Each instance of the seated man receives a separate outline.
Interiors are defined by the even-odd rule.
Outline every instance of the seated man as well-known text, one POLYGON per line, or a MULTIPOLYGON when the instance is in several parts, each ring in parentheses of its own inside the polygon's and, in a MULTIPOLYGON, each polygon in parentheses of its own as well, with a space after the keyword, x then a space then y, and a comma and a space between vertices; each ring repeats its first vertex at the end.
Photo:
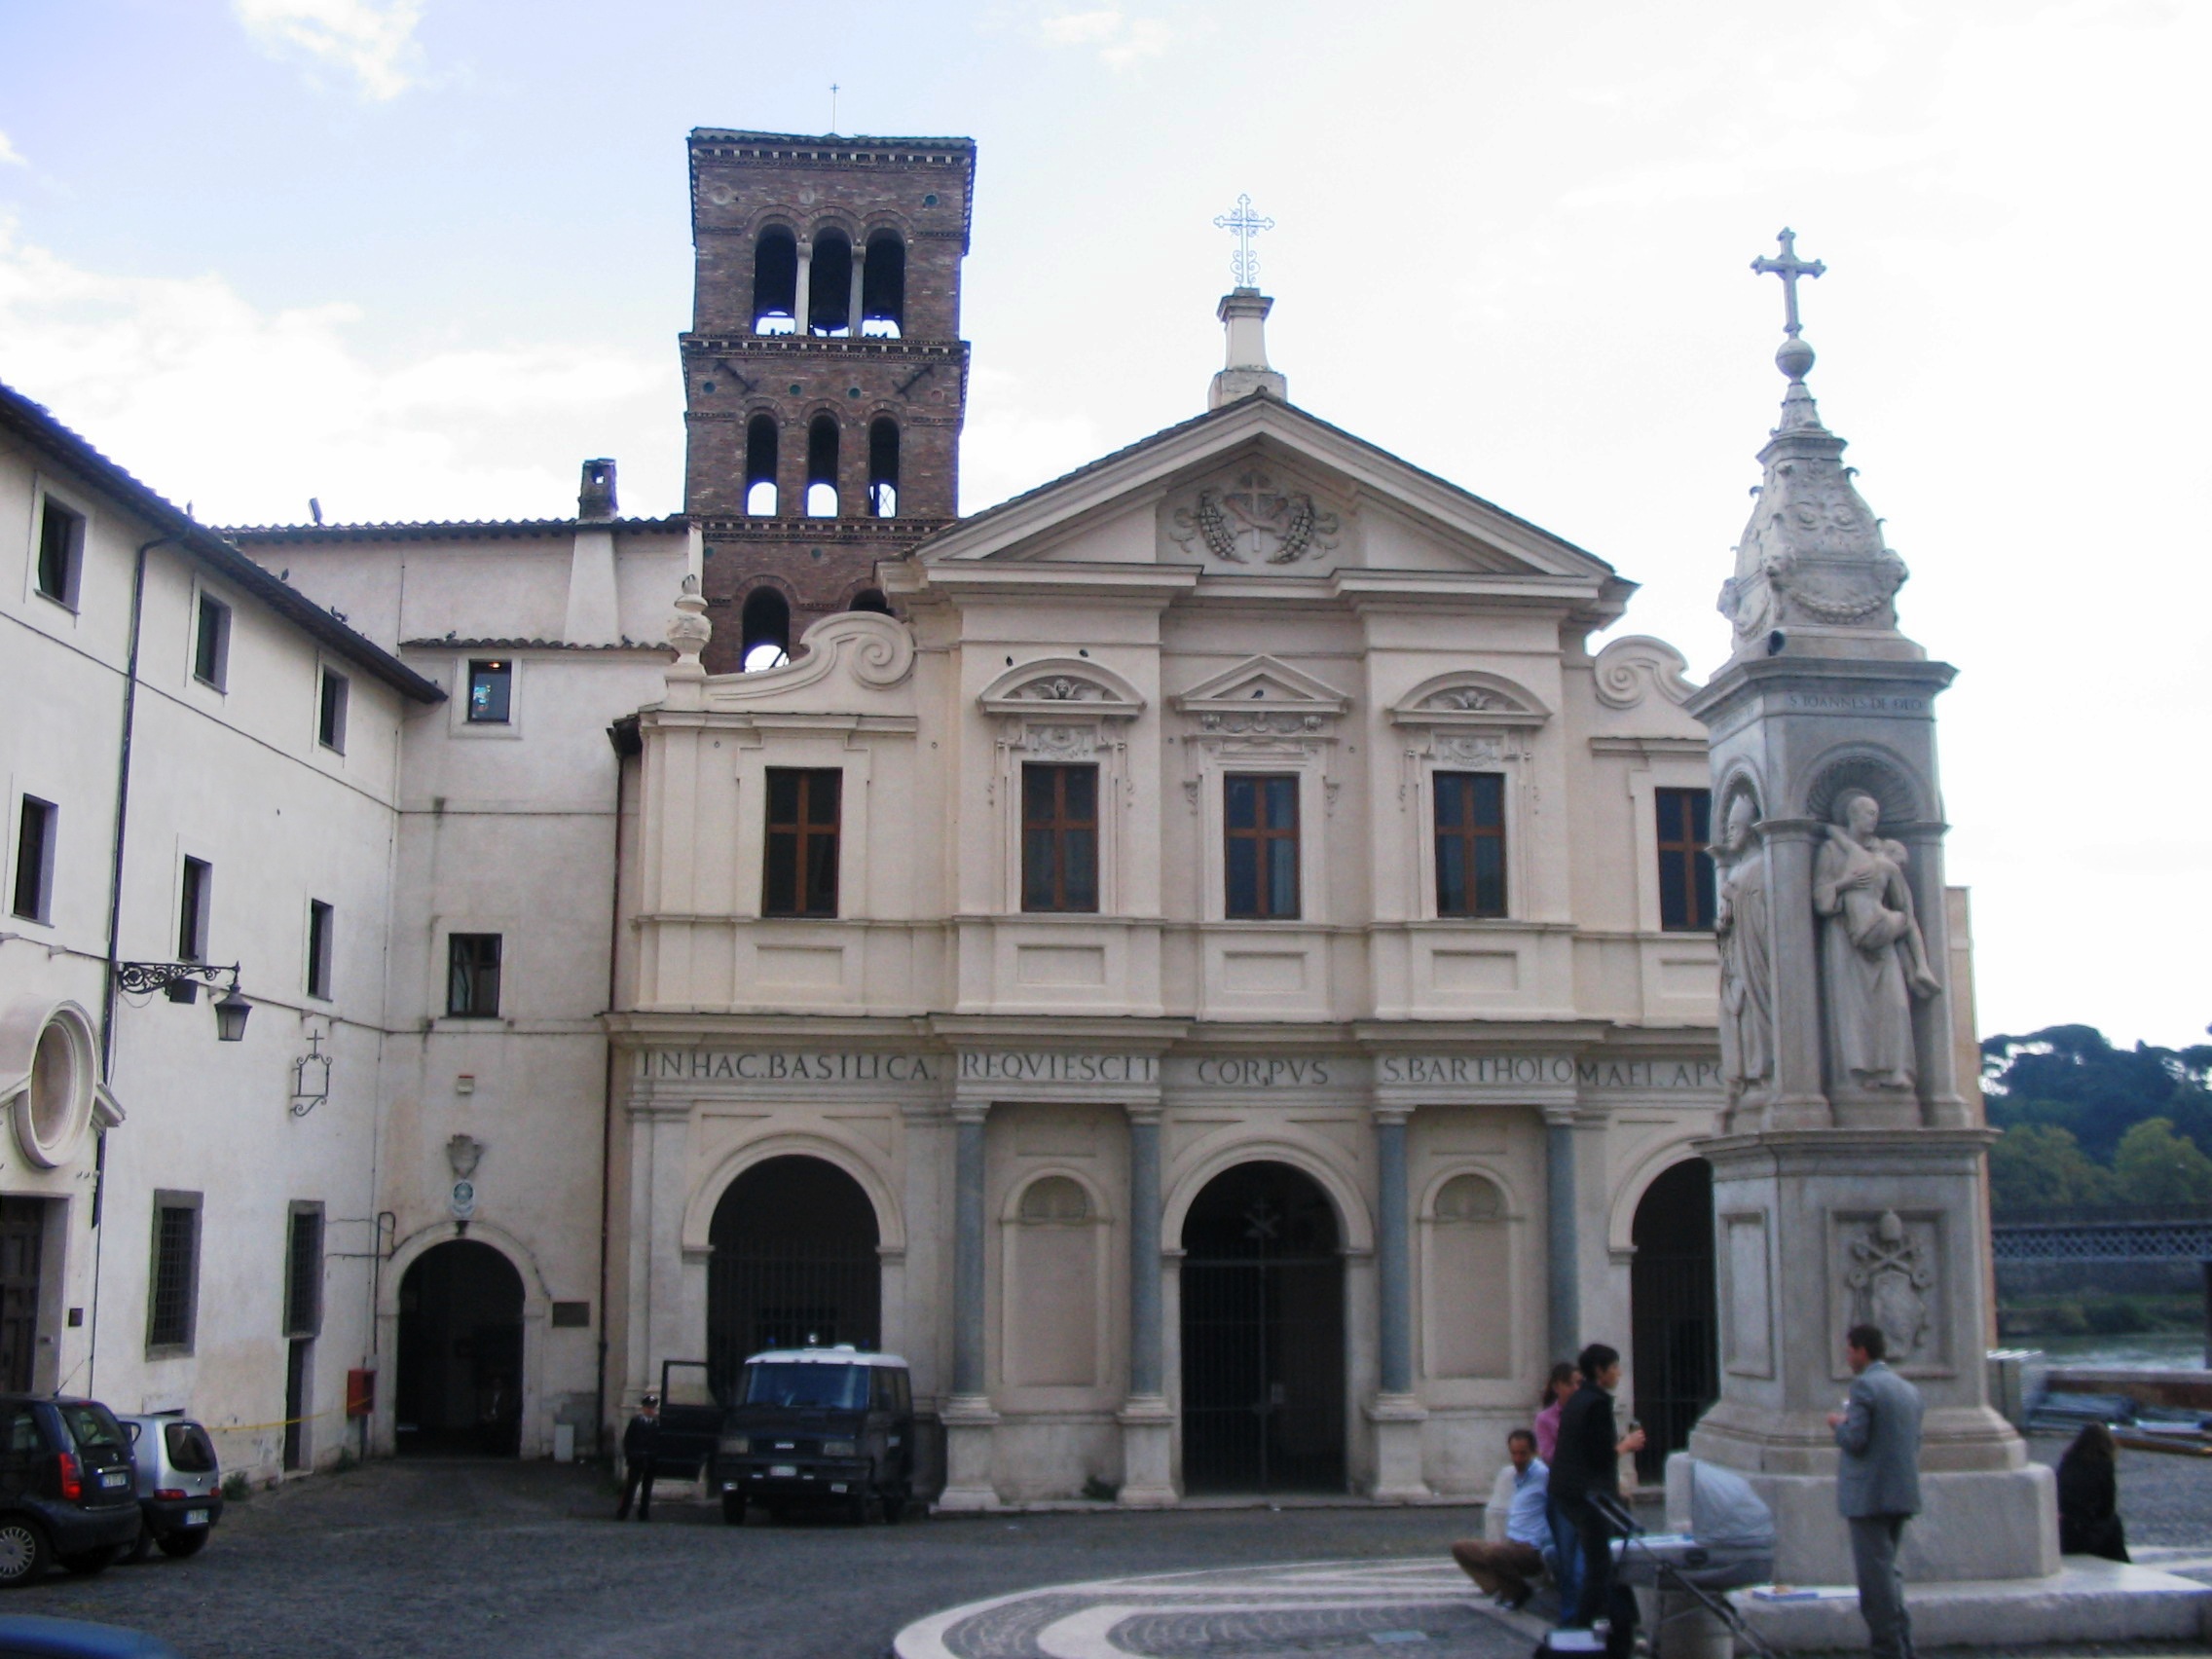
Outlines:
MULTIPOLYGON (((1548 1467, 1536 1455, 1535 1437, 1529 1429, 1514 1429, 1508 1437, 1512 1493, 1504 1516, 1503 1536, 1456 1542, 1452 1547, 1453 1557, 1478 1585, 1511 1610, 1523 1606, 1534 1592, 1531 1581, 1553 1567, 1553 1540, 1547 1513, 1548 1467)), ((1493 1512, 1506 1490, 1503 1470, 1490 1506, 1493 1512)), ((1496 1530, 1486 1515, 1486 1531, 1496 1530)))

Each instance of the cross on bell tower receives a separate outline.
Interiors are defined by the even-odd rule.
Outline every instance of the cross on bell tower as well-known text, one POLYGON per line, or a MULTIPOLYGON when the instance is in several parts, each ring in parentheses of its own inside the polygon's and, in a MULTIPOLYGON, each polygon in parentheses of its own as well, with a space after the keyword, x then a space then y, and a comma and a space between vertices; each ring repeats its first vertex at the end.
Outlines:
POLYGON ((1235 284, 1240 288, 1257 287, 1258 258, 1252 247, 1252 238, 1259 233, 1274 228, 1274 220, 1255 213, 1248 194, 1240 194, 1233 212, 1216 216, 1213 223, 1216 227, 1230 231, 1237 240, 1237 248, 1231 262, 1235 284))
POLYGON ((1782 252, 1779 257, 1760 256, 1750 267, 1756 274, 1774 274, 1782 278, 1785 293, 1786 342, 1777 354, 1777 365, 1793 382, 1801 382, 1815 360, 1812 349, 1800 339, 1797 283, 1800 277, 1819 278, 1827 269, 1821 260, 1803 261, 1796 256, 1793 230, 1786 227, 1777 236, 1782 252))

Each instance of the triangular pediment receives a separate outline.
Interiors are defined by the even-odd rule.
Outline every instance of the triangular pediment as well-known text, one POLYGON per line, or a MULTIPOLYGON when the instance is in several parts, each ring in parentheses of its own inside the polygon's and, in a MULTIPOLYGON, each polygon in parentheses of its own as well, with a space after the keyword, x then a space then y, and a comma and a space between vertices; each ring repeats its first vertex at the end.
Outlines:
POLYGON ((1262 653, 1203 680, 1170 699, 1184 713, 1248 711, 1256 707, 1287 709, 1300 714, 1343 715, 1349 706, 1350 698, 1331 685, 1275 657, 1262 653))
POLYGON ((1290 580, 1493 582, 1611 611, 1631 591, 1604 561, 1387 452, 1271 396, 1254 395, 1164 431, 944 530, 916 548, 914 580, 959 582, 975 566, 1071 567, 1134 579, 1144 568, 1211 583, 1290 580))

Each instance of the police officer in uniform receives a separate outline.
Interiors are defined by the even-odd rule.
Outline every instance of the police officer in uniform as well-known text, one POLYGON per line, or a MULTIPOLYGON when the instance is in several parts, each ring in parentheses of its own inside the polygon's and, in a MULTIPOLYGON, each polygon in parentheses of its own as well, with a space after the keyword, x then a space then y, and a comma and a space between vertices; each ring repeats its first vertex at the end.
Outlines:
POLYGON ((614 1519, 627 1520, 634 1497, 637 1503, 637 1518, 641 1523, 649 1521, 649 1512, 657 1460, 658 1396, 648 1393, 642 1398, 640 1410, 625 1428, 622 1449, 626 1472, 623 1491, 614 1519))

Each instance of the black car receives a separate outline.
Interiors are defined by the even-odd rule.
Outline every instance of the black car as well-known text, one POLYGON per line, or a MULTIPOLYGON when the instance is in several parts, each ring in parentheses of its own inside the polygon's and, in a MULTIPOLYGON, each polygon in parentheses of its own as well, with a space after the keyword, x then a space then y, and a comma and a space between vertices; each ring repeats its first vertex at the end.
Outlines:
POLYGON ((907 1362, 897 1355, 857 1350, 848 1346, 771 1350, 754 1355, 743 1368, 731 1395, 712 1471, 726 1522, 741 1524, 749 1504, 758 1503, 774 1517, 799 1504, 833 1505, 856 1523, 865 1523, 871 1507, 879 1504, 886 1522, 896 1522, 913 1502, 914 1426, 907 1362))
POLYGON ((140 1523, 133 1458, 125 1433, 105 1406, 91 1400, 0 1395, 0 1587, 10 1587, 41 1579, 55 1561, 75 1573, 98 1572, 136 1538, 140 1523))

